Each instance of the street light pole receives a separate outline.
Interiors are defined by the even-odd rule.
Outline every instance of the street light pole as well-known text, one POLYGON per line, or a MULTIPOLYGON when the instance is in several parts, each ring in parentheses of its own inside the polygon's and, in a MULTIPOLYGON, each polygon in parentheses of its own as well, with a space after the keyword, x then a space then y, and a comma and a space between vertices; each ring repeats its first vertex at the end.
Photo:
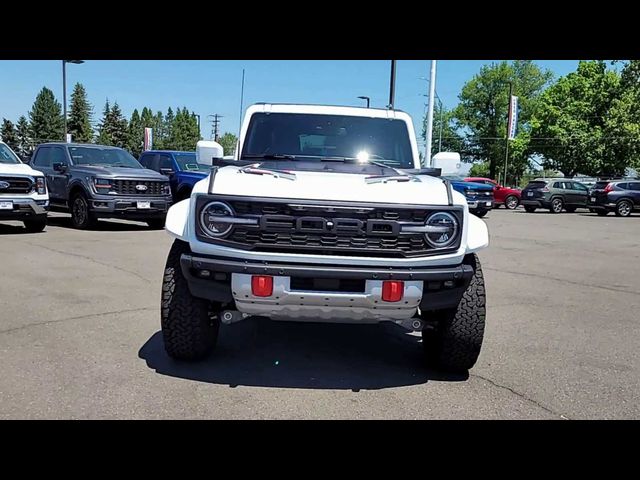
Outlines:
POLYGON ((364 100, 366 100, 366 104, 367 108, 370 108, 370 97, 366 96, 358 96, 357 98, 364 100))
POLYGON ((433 116, 435 93, 436 71, 436 60, 431 60, 431 66, 429 88, 429 99, 427 115, 427 125, 425 149, 425 162, 427 166, 431 167, 432 163, 431 148, 432 150, 433 123, 433 116))
POLYGON ((193 115, 197 117, 199 133, 200 133, 200 129, 201 123, 200 115, 194 113, 193 115))
POLYGON ((63 141, 66 142, 67 140, 67 112, 66 89, 66 63, 81 64, 85 62, 82 60, 62 60, 63 85, 63 101, 64 123, 64 134, 63 141))
POLYGON ((437 92, 436 95, 438 99, 440 112, 439 138, 439 144, 438 151, 441 152, 442 148, 442 141, 443 121, 443 108, 441 99, 437 96, 437 92))

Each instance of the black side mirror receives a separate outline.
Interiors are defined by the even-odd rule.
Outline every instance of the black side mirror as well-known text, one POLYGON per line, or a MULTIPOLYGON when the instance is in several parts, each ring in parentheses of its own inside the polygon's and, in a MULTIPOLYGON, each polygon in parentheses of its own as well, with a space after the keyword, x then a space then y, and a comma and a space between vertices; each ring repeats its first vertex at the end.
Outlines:
POLYGON ((67 165, 63 163, 54 163, 53 166, 54 171, 56 171, 62 173, 66 172, 67 168, 67 165))
POLYGON ((161 168, 160 171, 160 173, 166 176, 171 176, 175 173, 172 169, 168 168, 161 168))

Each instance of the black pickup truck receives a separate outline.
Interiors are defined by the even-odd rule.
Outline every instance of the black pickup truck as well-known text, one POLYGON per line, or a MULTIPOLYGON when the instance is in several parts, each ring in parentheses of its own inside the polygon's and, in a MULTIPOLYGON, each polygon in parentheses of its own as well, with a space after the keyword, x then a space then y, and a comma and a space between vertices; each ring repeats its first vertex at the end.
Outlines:
POLYGON ((38 146, 32 158, 31 165, 45 174, 50 197, 51 208, 70 212, 73 226, 80 229, 91 228, 99 218, 119 218, 146 222, 152 228, 163 228, 167 211, 173 201, 168 178, 154 171, 144 168, 136 159, 123 149, 115 147, 89 144, 61 143, 46 143, 38 146))

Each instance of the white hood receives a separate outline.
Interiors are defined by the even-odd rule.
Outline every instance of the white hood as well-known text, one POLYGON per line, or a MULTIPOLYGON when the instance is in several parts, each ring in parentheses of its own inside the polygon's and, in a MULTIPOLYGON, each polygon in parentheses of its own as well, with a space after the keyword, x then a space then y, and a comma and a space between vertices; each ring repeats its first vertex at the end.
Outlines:
MULTIPOLYGON (((369 184, 365 183, 366 175, 353 174, 295 171, 296 179, 292 180, 266 175, 240 173, 238 167, 229 166, 221 169, 216 174, 213 192, 219 194, 264 197, 348 201, 412 204, 447 205, 448 199, 446 188, 442 180, 428 176, 419 176, 420 181, 379 183, 369 184)), ((203 192, 207 191, 209 181, 208 177, 197 184, 194 191, 203 192)), ((454 194, 454 204, 464 204, 464 199, 454 194)))
POLYGON ((10 164, 0 163, 0 174, 16 174, 38 176, 44 176, 41 172, 31 169, 28 164, 10 164))

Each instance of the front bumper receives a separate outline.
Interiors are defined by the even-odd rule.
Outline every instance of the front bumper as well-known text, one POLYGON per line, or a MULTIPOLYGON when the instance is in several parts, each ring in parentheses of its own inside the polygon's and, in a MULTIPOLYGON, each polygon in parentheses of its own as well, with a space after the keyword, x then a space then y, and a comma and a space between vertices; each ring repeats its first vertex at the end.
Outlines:
POLYGON ((226 304, 234 303, 239 310, 245 313, 283 319, 289 318, 322 320, 343 319, 374 322, 389 319, 396 320, 414 317, 418 306, 422 311, 429 311, 456 308, 473 275, 473 267, 464 264, 445 267, 411 268, 357 267, 306 264, 255 262, 186 254, 181 257, 182 271, 194 296, 226 304), (365 289, 361 292, 294 290, 290 288, 292 278, 313 278, 365 280, 365 289), (403 280, 405 284, 404 296, 400 302, 383 302, 381 298, 382 280, 403 280), (269 297, 256 297, 251 294, 251 278, 253 274, 274 276, 274 293, 269 297))
POLYGON ((494 202, 489 200, 468 200, 467 202, 468 208, 473 210, 478 209, 488 209, 486 210, 493 208, 493 206, 494 202))
POLYGON ((0 208, 0 219, 9 220, 27 218, 37 216, 46 216, 49 206, 49 200, 36 200, 29 198, 14 198, 1 196, 0 199, 0 205, 11 201, 11 209, 0 208))
POLYGON ((162 197, 155 197, 119 196, 115 199, 113 196, 95 195, 89 200, 90 206, 90 211, 98 218, 124 218, 133 220, 138 219, 143 220, 164 217, 172 203, 172 197, 169 195, 162 197))

